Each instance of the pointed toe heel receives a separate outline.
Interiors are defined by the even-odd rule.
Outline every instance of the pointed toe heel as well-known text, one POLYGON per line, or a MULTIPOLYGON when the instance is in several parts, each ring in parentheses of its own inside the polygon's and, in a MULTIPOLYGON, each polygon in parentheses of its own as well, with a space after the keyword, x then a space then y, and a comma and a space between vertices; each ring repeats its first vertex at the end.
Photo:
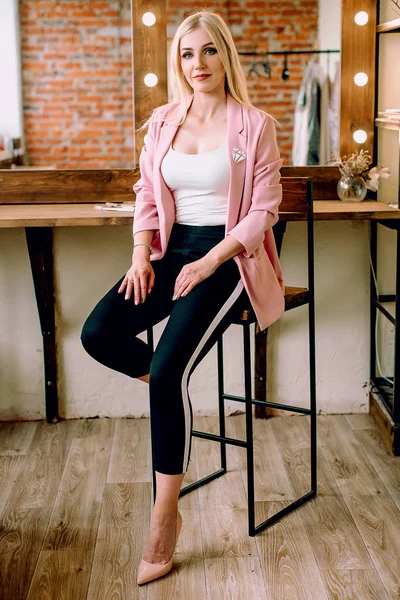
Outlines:
POLYGON ((173 565, 173 557, 182 526, 182 517, 179 510, 177 516, 177 521, 175 543, 173 551, 170 560, 165 564, 150 563, 142 559, 139 565, 138 570, 137 584, 141 585, 159 578, 167 574, 172 569, 173 565))

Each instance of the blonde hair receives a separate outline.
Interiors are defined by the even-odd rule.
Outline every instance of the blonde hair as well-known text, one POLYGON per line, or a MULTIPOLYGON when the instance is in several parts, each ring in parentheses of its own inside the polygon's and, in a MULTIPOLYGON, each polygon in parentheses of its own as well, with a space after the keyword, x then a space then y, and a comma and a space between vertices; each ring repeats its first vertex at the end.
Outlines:
POLYGON ((282 129, 281 124, 270 114, 254 106, 249 99, 246 81, 232 35, 227 25, 221 16, 217 13, 201 9, 185 18, 178 27, 171 44, 170 51, 170 61, 172 73, 175 80, 173 101, 156 108, 152 111, 150 116, 137 131, 141 131, 147 128, 151 122, 160 121, 169 121, 160 114, 160 118, 155 116, 156 111, 173 103, 179 103, 180 109, 178 121, 173 122, 179 126, 183 123, 186 112, 193 89, 183 75, 180 63, 180 41, 183 36, 201 27, 208 32, 217 49, 220 58, 225 70, 225 91, 230 93, 237 102, 245 106, 251 107, 273 118, 276 124, 282 129))

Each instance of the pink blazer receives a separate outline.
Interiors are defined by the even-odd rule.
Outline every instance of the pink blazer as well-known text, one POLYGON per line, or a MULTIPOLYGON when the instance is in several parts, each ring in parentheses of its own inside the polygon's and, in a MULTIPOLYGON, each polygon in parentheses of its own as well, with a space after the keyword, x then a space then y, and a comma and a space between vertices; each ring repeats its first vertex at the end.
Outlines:
MULTIPOLYGON (((228 195, 228 209, 225 235, 233 235, 246 249, 234 257, 261 330, 265 329, 279 318, 284 312, 284 283, 272 228, 279 219, 278 208, 282 198, 282 186, 279 182, 282 162, 277 144, 274 120, 257 109, 241 105, 227 91, 227 133, 230 163, 230 177, 228 195)), ((139 161, 141 178, 132 186, 137 198, 133 226, 133 233, 143 230, 155 230, 151 260, 158 260, 164 256, 175 219, 175 206, 173 197, 161 174, 161 163, 171 144, 178 127, 173 124, 151 122, 145 138, 139 161)), ((179 103, 169 103, 158 108, 156 112, 170 117, 178 115, 179 103)), ((194 98, 192 94, 189 106, 194 98)))

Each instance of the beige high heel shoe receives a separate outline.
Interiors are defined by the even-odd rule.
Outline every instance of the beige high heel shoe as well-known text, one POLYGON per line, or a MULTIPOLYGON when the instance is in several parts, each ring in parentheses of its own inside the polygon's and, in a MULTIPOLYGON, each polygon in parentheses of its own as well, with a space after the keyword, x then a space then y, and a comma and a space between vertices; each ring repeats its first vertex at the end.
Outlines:
POLYGON ((138 570, 138 576, 137 581, 138 585, 146 583, 161 577, 165 575, 172 569, 173 563, 173 557, 182 526, 182 516, 178 510, 177 518, 175 544, 170 560, 165 564, 150 563, 142 559, 139 565, 138 570))

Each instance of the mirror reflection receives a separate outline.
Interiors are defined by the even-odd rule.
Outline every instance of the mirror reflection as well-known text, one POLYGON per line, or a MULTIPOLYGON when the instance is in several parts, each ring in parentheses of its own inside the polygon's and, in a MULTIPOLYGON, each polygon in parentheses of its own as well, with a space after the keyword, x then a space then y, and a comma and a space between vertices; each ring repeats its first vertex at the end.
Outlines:
MULTIPOLYGON (((0 106, 0 168, 23 166, 56 169, 131 168, 134 163, 132 83, 132 53, 130 0, 124 0, 106 10, 102 3, 82 3, 77 1, 54 1, 36 3, 31 0, 2 0, 0 37, 7 46, 8 61, 2 61, 1 73, 5 91, 0 106), (4 164, 12 156, 12 164, 4 164)), ((277 134, 284 166, 326 164, 334 151, 339 151, 341 0, 319 0, 300 4, 293 1, 293 8, 287 3, 279 9, 265 1, 265 10, 246 10, 246 17, 228 19, 248 85, 251 103, 277 118, 283 128, 277 134)), ((170 10, 167 31, 167 48, 186 8, 182 2, 182 14, 170 10)), ((173 100, 173 80, 168 72, 168 102, 173 100)))
MULTIPOLYGON (((251 20, 251 25, 231 25, 231 31, 236 43, 247 82, 251 102, 259 108, 271 114, 280 122, 282 129, 277 132, 280 151, 284 166, 325 165, 331 158, 333 152, 339 152, 340 134, 340 64, 342 1, 338 0, 321 0, 313 2, 294 3, 291 11, 287 6, 278 13, 266 3, 265 18, 258 17, 251 20)), ((170 68, 168 78, 168 100, 173 101, 174 80, 170 68)), ((168 57, 170 44, 176 29, 171 25, 168 29, 168 57)))

